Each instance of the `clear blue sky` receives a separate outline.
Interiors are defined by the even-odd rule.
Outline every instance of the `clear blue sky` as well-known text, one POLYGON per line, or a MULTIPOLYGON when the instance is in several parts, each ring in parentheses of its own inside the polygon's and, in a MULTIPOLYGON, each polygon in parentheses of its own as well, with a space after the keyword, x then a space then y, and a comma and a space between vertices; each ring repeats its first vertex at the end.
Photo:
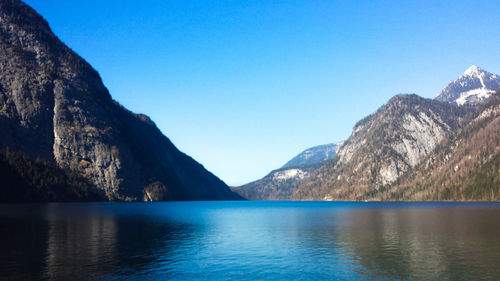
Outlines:
POLYGON ((132 111, 149 115, 178 148, 190 155, 229 184, 238 185, 260 178, 271 170, 279 167, 302 150, 311 146, 344 140, 349 136, 356 121, 373 112, 396 93, 416 93, 425 97, 434 97, 447 82, 455 79, 471 65, 475 64, 491 72, 500 73, 500 6, 498 1, 313 1, 267 1, 140 0, 135 1, 95 0, 28 0, 27 2, 46 18, 57 35, 98 70, 113 97, 132 111))

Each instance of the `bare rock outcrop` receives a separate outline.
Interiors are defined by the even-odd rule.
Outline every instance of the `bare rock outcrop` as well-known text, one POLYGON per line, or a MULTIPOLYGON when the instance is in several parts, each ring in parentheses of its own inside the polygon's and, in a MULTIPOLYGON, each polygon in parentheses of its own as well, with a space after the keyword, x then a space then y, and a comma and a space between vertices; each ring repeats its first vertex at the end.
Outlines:
POLYGON ((402 175, 416 166, 447 136, 468 121, 475 111, 473 107, 465 106, 460 107, 452 104, 422 98, 416 95, 397 95, 375 113, 358 122, 354 128, 352 134, 339 150, 336 157, 332 161, 316 171, 307 180, 303 181, 293 195, 291 199, 312 200, 360 200, 369 198, 384 186, 396 182, 402 175))
POLYGON ((229 187, 191 158, 178 150, 160 131, 148 117, 130 112, 114 101, 95 70, 86 62, 60 41, 52 32, 47 22, 30 7, 18 0, 0 1, 0 130, 0 145, 24 153, 33 158, 40 157, 61 167, 81 174, 106 193, 108 199, 125 200, 142 200, 147 192, 146 188, 160 184, 163 188, 156 188, 154 197, 163 200, 191 200, 234 199, 241 198, 230 191, 229 187))

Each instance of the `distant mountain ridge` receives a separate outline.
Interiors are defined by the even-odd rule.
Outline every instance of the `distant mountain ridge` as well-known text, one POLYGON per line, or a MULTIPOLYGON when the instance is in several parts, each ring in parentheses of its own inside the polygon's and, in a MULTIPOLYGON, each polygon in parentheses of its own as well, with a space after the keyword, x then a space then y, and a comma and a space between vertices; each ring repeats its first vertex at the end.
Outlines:
POLYGON ((328 161, 334 157, 339 148, 342 144, 342 142, 334 143, 316 146, 307 149, 302 152, 287 162, 282 168, 302 167, 312 165, 320 165, 328 161))
POLYGON ((473 104, 477 104, 483 101, 492 95, 496 90, 500 89, 500 76, 493 74, 474 65, 469 68, 456 80, 447 84, 440 93, 436 96, 436 100, 452 103, 456 103, 458 105, 473 104))
MULTIPOLYGON (((23 153, 32 159, 39 158, 53 166, 81 175, 104 193, 109 200, 217 200, 242 199, 232 192, 226 184, 190 157, 178 150, 147 116, 130 112, 115 101, 103 84, 99 75, 89 64, 60 41, 52 32, 48 24, 35 10, 18 0, 2 0, 0 4, 0 131, 0 147, 7 147, 12 151, 23 153)), ((2 185, 4 189, 17 187, 2 185)))
POLYGON ((231 189, 247 199, 254 200, 285 200, 289 199, 295 189, 301 181, 309 177, 313 171, 317 169, 326 163, 334 157, 342 142, 311 147, 303 151, 293 158, 280 168, 272 171, 263 178, 247 184, 237 187, 232 187, 231 189))

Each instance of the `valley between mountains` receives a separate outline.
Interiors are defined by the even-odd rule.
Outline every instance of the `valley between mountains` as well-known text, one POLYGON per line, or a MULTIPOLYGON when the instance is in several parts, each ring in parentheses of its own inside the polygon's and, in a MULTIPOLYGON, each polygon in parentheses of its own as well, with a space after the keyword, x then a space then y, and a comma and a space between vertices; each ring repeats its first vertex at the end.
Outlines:
POLYGON ((414 94, 396 95, 374 113, 359 121, 354 127, 351 135, 344 141, 309 148, 263 178, 239 187, 230 187, 192 158, 176 148, 148 116, 129 111, 112 98, 96 70, 58 39, 42 16, 20 0, 0 0, 0 148, 1 202, 106 201, 232 200, 500 200, 500 77, 473 65, 455 81, 448 83, 434 99, 426 99, 414 94))

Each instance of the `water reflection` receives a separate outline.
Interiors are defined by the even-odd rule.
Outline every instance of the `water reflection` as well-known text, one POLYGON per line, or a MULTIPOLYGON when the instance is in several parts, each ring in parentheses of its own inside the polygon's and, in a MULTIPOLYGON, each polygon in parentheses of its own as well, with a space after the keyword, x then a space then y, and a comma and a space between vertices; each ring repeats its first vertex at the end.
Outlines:
POLYGON ((379 204, 303 202, 179 202, 150 204, 120 203, 26 205, 0 205, 0 280, 155 280, 159 279, 262 280, 282 279, 305 280, 393 280, 500 280, 500 270, 496 263, 500 258, 500 205, 408 204, 379 204))
POLYGON ((107 272, 112 271, 113 267, 112 263, 115 259, 117 254, 117 236, 118 228, 116 219, 112 216, 83 216, 71 209, 67 212, 61 213, 60 205, 49 205, 44 218, 47 225, 47 247, 45 257, 45 266, 44 277, 50 280, 77 279, 82 277, 81 267, 85 264, 85 270, 90 273, 94 273, 98 275, 107 272))
POLYGON ((172 241, 186 241, 186 235, 192 231, 183 224, 176 224, 144 214, 133 214, 125 216, 123 210, 118 210, 113 206, 106 206, 79 204, 73 206, 66 204, 50 204, 46 205, 14 206, 2 206, 0 213, 4 216, 0 217, 0 244, 2 251, 0 255, 0 279, 33 280, 82 280, 93 279, 100 280, 119 276, 136 275, 151 269, 157 264, 168 261, 169 251, 173 246, 172 241))
POLYGON ((44 222, 34 219, 24 217, 16 218, 2 218, 0 220, 0 280, 33 280, 42 279, 44 266, 44 256, 46 251, 47 231, 47 226, 44 222))
POLYGON ((497 265, 500 257, 500 224, 496 218, 500 214, 498 208, 461 208, 402 209, 390 209, 356 210, 348 213, 345 219, 349 221, 339 234, 339 239, 345 242, 346 247, 350 247, 362 266, 360 271, 367 277, 377 276, 383 278, 407 280, 411 279, 426 280, 496 280, 500 275, 500 269, 497 265))

